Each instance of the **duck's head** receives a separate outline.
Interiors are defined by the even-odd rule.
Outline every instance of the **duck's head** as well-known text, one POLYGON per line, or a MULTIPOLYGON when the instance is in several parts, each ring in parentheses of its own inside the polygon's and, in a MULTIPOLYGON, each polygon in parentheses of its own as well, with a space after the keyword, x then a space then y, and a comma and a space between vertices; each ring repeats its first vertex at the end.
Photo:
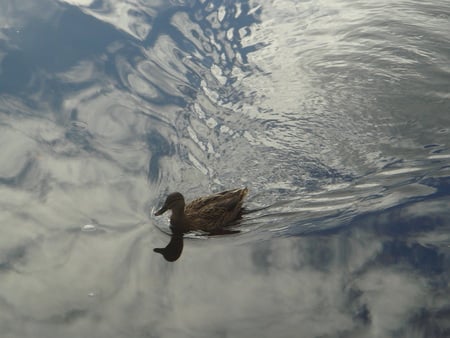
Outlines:
POLYGON ((167 197, 165 202, 161 209, 160 209, 155 213, 155 217, 161 215, 168 210, 172 210, 176 209, 177 210, 179 209, 184 210, 185 203, 184 198, 182 194, 178 192, 173 192, 175 193, 172 193, 167 197))

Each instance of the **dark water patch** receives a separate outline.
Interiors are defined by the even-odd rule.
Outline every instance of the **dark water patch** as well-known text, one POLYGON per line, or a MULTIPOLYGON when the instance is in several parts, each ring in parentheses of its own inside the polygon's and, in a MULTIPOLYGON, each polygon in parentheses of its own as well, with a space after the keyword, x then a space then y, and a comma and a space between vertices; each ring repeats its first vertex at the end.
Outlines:
POLYGON ((0 177, 0 184, 19 187, 18 186, 22 185, 22 183, 29 174, 35 167, 35 161, 34 161, 30 159, 26 162, 24 164, 17 174, 13 176, 9 177, 0 177))
POLYGON ((52 14, 51 20, 43 20, 38 17, 28 20, 21 29, 16 41, 16 48, 8 51, 1 64, 3 70, 0 74, 0 91, 15 95, 29 95, 46 89, 54 93, 47 93, 47 99, 56 100, 55 93, 60 92, 61 83, 56 82, 47 74, 64 71, 77 64, 80 60, 89 58, 94 59, 98 58, 112 41, 123 39, 123 34, 85 14, 77 8, 70 6, 54 6, 54 4, 47 3, 52 9, 48 11, 52 14))
POLYGON ((82 59, 97 58, 106 48, 111 43, 124 37, 123 33, 116 30, 111 26, 102 23, 90 16, 85 14, 78 8, 70 6, 64 9, 54 17, 54 22, 32 21, 23 29, 23 36, 20 46, 23 51, 28 55, 32 56, 32 69, 44 69, 51 72, 58 72, 69 68, 74 65, 82 59), (47 39, 40 39, 43 35, 47 39))
POLYGON ((9 270, 17 271, 16 269, 16 265, 21 265, 25 263, 25 257, 26 259, 28 249, 26 245, 21 245, 23 246, 18 246, 14 248, 13 248, 7 252, 2 254, 3 258, 1 263, 0 264, 0 271, 7 272, 12 272, 9 270))
MULTIPOLYGON (((421 182, 436 189, 435 197, 436 196, 450 196, 450 177, 425 177, 421 182)), ((446 167, 441 168, 445 170, 446 167)))
POLYGON ((436 144, 427 144, 429 145, 425 145, 424 148, 425 149, 427 149, 439 147, 442 145, 436 144))
POLYGON ((424 337, 431 337, 444 338, 450 336, 450 324, 448 323, 448 319, 450 315, 450 307, 439 309, 424 309, 411 318, 410 323, 413 329, 410 331, 422 332, 424 337))
POLYGON ((69 125, 65 134, 65 136, 69 141, 74 143, 82 149, 89 152, 93 150, 92 142, 93 136, 89 133, 88 126, 85 122, 79 121, 72 121, 69 125))
POLYGON ((84 318, 89 314, 89 311, 84 309, 73 309, 69 311, 68 312, 56 315, 51 318, 50 317, 47 321, 52 324, 61 325, 69 325, 75 323, 75 322, 84 318))
POLYGON ((377 259, 379 263, 384 266, 389 266, 394 265, 402 266, 404 265, 409 266, 420 273, 429 276, 438 275, 443 273, 445 264, 446 257, 438 248, 426 247, 417 243, 408 244, 407 242, 400 240, 395 240, 393 241, 384 243, 382 251, 377 259))
POLYGON ((168 141, 160 134, 156 130, 148 134, 147 143, 152 155, 149 162, 148 171, 148 179, 153 182, 157 181, 160 177, 160 166, 159 161, 161 157, 165 156, 169 156, 174 153, 174 149, 173 145, 170 145, 168 141))

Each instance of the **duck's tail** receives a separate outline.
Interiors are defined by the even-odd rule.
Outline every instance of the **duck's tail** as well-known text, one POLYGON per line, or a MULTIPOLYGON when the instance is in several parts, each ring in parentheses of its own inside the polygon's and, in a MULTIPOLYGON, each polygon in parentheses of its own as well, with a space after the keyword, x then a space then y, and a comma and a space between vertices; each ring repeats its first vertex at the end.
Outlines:
POLYGON ((246 187, 242 189, 241 188, 240 195, 240 199, 241 199, 245 198, 248 194, 248 190, 249 191, 247 187, 246 187))

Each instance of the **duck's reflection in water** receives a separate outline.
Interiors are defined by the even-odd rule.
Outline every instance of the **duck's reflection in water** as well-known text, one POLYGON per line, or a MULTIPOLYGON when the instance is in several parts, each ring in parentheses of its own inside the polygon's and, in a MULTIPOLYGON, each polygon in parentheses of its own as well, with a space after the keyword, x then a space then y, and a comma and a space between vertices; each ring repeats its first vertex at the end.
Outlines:
MULTIPOLYGON (((154 248, 153 251, 162 255, 167 261, 172 262, 178 260, 182 253, 184 244, 184 239, 183 237, 185 232, 181 230, 171 226, 172 233, 170 241, 166 247, 162 248, 154 248)), ((218 229, 214 231, 207 234, 209 236, 214 236, 231 234, 235 234, 240 232, 239 230, 231 229, 218 229)))
POLYGON ((183 232, 179 231, 174 231, 172 230, 171 240, 170 241, 166 247, 162 248, 156 248, 152 251, 162 254, 165 259, 170 262, 173 262, 177 260, 181 255, 183 248, 183 232))

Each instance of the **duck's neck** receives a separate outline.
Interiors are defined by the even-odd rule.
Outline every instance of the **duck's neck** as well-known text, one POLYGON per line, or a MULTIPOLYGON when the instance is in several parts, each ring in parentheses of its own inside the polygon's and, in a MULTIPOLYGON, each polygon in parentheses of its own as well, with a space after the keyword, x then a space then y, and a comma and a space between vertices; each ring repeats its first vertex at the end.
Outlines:
POLYGON ((182 204, 178 205, 172 209, 172 214, 170 219, 171 221, 171 225, 174 226, 182 226, 184 225, 186 221, 185 212, 184 213, 185 205, 180 205, 182 204))

